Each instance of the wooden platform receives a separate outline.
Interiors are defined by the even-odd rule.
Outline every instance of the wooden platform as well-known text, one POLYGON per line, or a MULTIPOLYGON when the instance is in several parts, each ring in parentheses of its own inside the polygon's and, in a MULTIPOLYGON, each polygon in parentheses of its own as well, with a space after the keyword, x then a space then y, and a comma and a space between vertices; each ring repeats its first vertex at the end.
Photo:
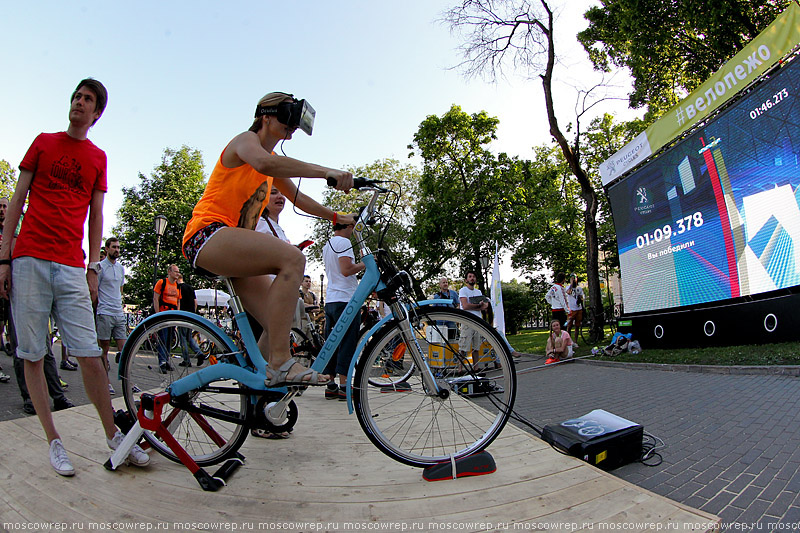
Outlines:
POLYGON ((716 528, 720 519, 648 492, 578 460, 557 453, 541 440, 510 425, 489 449, 499 468, 491 475, 436 482, 423 481, 420 470, 402 465, 381 454, 365 437, 354 415, 348 415, 344 403, 323 400, 321 390, 310 390, 298 402, 301 417, 290 440, 248 439, 241 450, 248 462, 231 479, 229 485, 218 492, 203 492, 188 470, 154 453, 147 468, 123 467, 115 473, 102 468, 109 455, 93 406, 84 406, 56 413, 56 422, 76 470, 74 478, 62 478, 49 466, 47 446, 37 418, 29 417, 0 423, 0 528, 5 531, 30 530, 38 522, 41 530, 96 530, 229 531, 233 529, 263 531, 521 531, 542 530, 704 531, 716 528))

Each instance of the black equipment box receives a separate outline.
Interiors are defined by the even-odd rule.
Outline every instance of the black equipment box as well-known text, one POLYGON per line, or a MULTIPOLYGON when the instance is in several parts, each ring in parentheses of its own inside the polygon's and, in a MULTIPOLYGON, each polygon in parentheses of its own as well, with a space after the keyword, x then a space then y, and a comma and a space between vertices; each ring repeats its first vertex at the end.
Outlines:
POLYGON ((637 461, 641 458, 643 441, 643 426, 632 422, 602 410, 595 410, 582 417, 565 421, 557 425, 553 424, 545 426, 542 433, 543 440, 564 452, 605 470, 610 470, 631 462, 637 461))

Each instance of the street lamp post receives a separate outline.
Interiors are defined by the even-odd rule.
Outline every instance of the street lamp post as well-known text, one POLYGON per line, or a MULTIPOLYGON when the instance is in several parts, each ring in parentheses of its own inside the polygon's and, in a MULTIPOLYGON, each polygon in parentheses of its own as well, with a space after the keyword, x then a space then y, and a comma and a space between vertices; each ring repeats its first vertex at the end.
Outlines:
MULTIPOLYGON (((490 256, 481 256, 480 261, 482 269, 482 275, 485 289, 489 294, 485 294, 485 296, 489 296, 490 293, 490 282, 488 278, 488 270, 490 262, 490 256)), ((488 305, 490 306, 484 311, 487 321, 492 325, 494 318, 494 311, 492 305, 488 305)))
POLYGON ((487 256, 480 257, 480 261, 482 269, 481 274, 482 272, 483 281, 488 289, 489 284, 488 277, 488 268, 490 260, 491 259, 487 256))
POLYGON ((320 308, 324 310, 324 274, 320 274, 320 308))
POLYGON ((156 235, 156 246, 154 258, 153 285, 154 287, 157 279, 158 262, 161 239, 165 232, 167 224, 167 218, 162 215, 157 215, 154 219, 154 228, 156 235))

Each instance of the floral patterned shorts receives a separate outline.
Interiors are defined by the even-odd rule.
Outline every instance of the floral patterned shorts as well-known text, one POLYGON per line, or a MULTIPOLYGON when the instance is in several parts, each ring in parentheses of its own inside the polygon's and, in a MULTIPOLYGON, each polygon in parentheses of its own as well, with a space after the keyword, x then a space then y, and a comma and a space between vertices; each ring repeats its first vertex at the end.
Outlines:
POLYGON ((219 230, 228 226, 219 222, 212 222, 212 223, 196 232, 183 246, 183 251, 184 255, 189 261, 192 267, 199 271, 205 270, 196 266, 195 262, 199 253, 210 238, 219 230))

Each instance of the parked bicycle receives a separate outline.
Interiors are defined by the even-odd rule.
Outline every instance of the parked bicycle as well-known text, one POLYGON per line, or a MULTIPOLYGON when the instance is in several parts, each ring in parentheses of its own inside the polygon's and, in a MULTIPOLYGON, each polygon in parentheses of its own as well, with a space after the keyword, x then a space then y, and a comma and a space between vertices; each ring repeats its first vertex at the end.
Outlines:
MULTIPOLYGON (((383 197, 382 206, 397 207, 399 196, 376 183, 357 179, 356 187, 373 193, 357 220, 354 232, 366 270, 355 293, 310 368, 322 371, 341 341, 355 314, 374 290, 393 312, 379 321, 359 343, 348 373, 347 396, 349 412, 355 412, 365 434, 386 455, 405 464, 422 467, 472 454, 485 449, 502 431, 512 410, 516 391, 516 377, 509 347, 500 335, 486 322, 465 311, 430 305, 443 300, 415 301, 409 275, 397 269, 384 249, 372 252, 364 241, 368 231, 391 218, 380 214, 377 201, 383 197), (459 350, 458 336, 469 328, 480 341, 475 355, 459 350), (397 353, 405 371, 399 376, 386 363, 393 360, 397 353)), ((230 291, 234 318, 242 337, 242 347, 212 323, 199 316, 178 311, 165 311, 147 319, 132 333, 125 346, 119 368, 127 410, 136 414, 144 393, 167 393, 169 403, 163 405, 163 424, 171 437, 166 439, 146 430, 145 439, 160 453, 175 461, 181 461, 169 442, 173 437, 199 466, 215 464, 236 454, 252 428, 261 428, 275 433, 293 427, 299 412, 293 399, 301 388, 265 388, 265 362, 259 350, 238 296, 228 278, 222 278, 230 291), (177 367, 163 375, 159 370, 157 355, 160 329, 186 327, 209 341, 210 354, 218 363, 189 368, 177 367)), ((379 234, 379 247, 385 233, 385 224, 379 234)))
POLYGON ((318 325, 309 314, 309 310, 317 309, 317 306, 306 306, 300 298, 298 304, 299 309, 298 313, 299 317, 290 332, 290 345, 292 356, 296 358, 305 366, 310 366, 316 358, 322 348, 324 341, 323 335, 318 325))
POLYGON ((577 333, 586 345, 592 345, 604 339, 606 335, 606 328, 610 329, 611 334, 615 333, 617 329, 618 314, 615 314, 614 307, 609 306, 604 308, 602 320, 598 320, 592 307, 586 308, 583 321, 579 328, 577 328, 577 333), (592 326, 599 321, 601 326, 597 329, 592 326))

